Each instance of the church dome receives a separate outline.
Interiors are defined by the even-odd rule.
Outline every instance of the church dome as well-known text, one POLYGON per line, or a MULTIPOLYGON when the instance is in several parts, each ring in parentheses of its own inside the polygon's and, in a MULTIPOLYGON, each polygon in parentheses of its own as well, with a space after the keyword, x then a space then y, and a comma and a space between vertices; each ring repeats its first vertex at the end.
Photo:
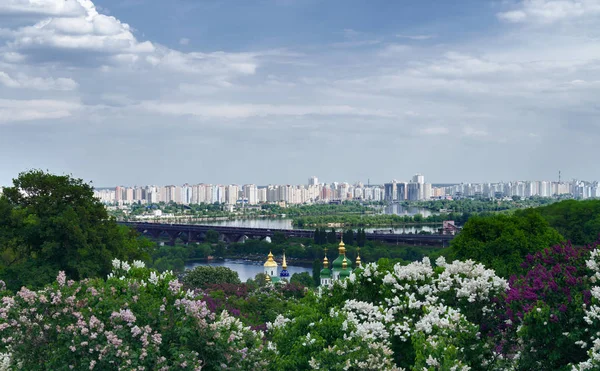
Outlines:
POLYGON ((343 241, 344 240, 341 240, 338 248, 339 254, 339 256, 334 260, 332 264, 332 268, 335 270, 341 270, 342 268, 343 261, 345 258, 345 245, 343 241))
POLYGON ((268 260, 264 263, 264 267, 276 267, 278 266, 277 261, 276 263, 273 259, 273 255, 271 251, 268 256, 268 260))

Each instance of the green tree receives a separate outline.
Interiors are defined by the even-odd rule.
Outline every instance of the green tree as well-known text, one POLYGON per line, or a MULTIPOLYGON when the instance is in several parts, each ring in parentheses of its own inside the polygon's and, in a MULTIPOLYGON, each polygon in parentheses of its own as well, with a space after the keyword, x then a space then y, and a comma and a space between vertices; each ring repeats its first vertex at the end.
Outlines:
POLYGON ((205 238, 206 242, 211 243, 218 243, 219 241, 219 233, 214 230, 211 229, 206 232, 205 238))
POLYGON ((60 269, 65 271, 69 278, 78 279, 95 277, 107 275, 111 269, 111 261, 116 258, 128 260, 138 259, 147 260, 154 245, 150 241, 140 238, 138 233, 128 228, 119 226, 109 217, 105 208, 94 196, 92 186, 79 179, 66 175, 55 175, 39 170, 33 170, 19 174, 13 181, 13 186, 4 189, 0 202, 0 278, 6 281, 9 288, 15 290, 25 285, 36 288, 52 281, 60 269))
POLYGON ((303 272, 301 273, 295 273, 291 276, 290 283, 297 283, 302 285, 306 287, 313 287, 315 282, 311 276, 308 272, 303 272))
POLYGON ((463 229, 451 243, 451 254, 453 258, 464 260, 472 259, 494 269, 500 276, 507 277, 513 274, 521 273, 520 265, 527 254, 534 253, 561 242, 564 238, 554 229, 534 210, 529 210, 525 213, 509 216, 505 215, 479 216, 470 217, 463 229))
POLYGON ((331 244, 335 244, 337 242, 337 238, 335 229, 332 228, 330 232, 327 233, 327 243, 331 244))
MULTIPOLYGON (((573 200, 567 200, 542 207, 536 209, 548 223, 567 239, 576 245, 583 245, 592 243, 597 241, 600 233, 600 200, 585 200, 581 201, 573 200)), ((519 210, 518 214, 525 212, 519 210)))
POLYGON ((366 243, 366 233, 364 229, 363 227, 363 229, 359 229, 357 232, 357 238, 356 236, 357 241, 357 245, 360 247, 364 247, 366 243))
POLYGON ((183 283, 190 288, 205 288, 213 284, 220 284, 224 283, 235 284, 241 283, 238 273, 228 268, 217 266, 216 267, 210 266, 198 266, 191 270, 187 271, 183 279, 183 283))
POLYGON ((313 261, 312 270, 312 277, 314 286, 317 287, 320 285, 320 278, 321 264, 320 260, 316 259, 313 261))
POLYGON ((281 244, 285 244, 287 240, 287 238, 285 234, 279 231, 275 231, 273 236, 272 239, 273 244, 279 245, 281 244))
POLYGON ((347 231, 343 233, 343 239, 345 244, 350 245, 354 245, 354 232, 352 229, 348 229, 347 231))

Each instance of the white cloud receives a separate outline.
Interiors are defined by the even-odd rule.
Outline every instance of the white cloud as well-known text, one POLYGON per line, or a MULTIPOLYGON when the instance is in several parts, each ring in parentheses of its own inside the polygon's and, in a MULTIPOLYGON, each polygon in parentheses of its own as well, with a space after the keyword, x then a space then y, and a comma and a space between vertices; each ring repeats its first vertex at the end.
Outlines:
POLYGON ((514 23, 529 22, 541 23, 546 24, 568 19, 600 14, 600 2, 597 0, 522 0, 516 9, 496 14, 501 20, 514 23))
POLYGON ((345 105, 293 105, 253 104, 219 104, 203 105, 196 102, 178 103, 168 103, 157 101, 150 101, 146 102, 142 102, 139 106, 142 110, 164 114, 180 116, 190 115, 208 118, 236 119, 254 117, 278 116, 339 115, 369 116, 390 118, 395 116, 392 113, 380 110, 367 109, 345 105))
POLYGON ((401 38, 403 38, 413 40, 426 40, 431 39, 435 37, 434 35, 424 35, 426 34, 420 35, 409 35, 397 34, 396 37, 401 38))
POLYGON ((47 100, 16 100, 0 99, 0 123, 5 122, 13 122, 34 120, 63 118, 71 116, 74 112, 80 108, 80 103, 69 101, 47 100))
POLYGON ((69 78, 54 78, 50 77, 46 78, 38 77, 31 77, 24 74, 20 73, 13 77, 6 73, 7 72, 0 71, 0 84, 1 84, 9 88, 19 88, 39 90, 53 90, 68 91, 76 89, 78 85, 75 81, 69 78))
POLYGON ((449 133, 451 131, 446 127, 428 127, 420 130, 419 132, 424 135, 444 135, 449 133))
POLYGON ((182 45, 188 45, 190 41, 190 39, 188 38, 182 38, 179 40, 179 44, 182 45))
POLYGON ((3 0, 0 4, 0 13, 3 13, 11 15, 17 15, 21 14, 30 15, 55 16, 81 16, 86 14, 82 3, 87 3, 90 1, 82 0, 63 0, 59 1, 53 0, 3 0))

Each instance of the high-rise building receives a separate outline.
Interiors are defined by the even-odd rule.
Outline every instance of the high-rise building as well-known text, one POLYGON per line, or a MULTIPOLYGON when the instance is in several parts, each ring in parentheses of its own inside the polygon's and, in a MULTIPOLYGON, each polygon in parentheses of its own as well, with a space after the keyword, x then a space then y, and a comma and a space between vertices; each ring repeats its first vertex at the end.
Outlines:
POLYGON ((253 205, 257 204, 258 202, 258 190, 256 185, 252 184, 248 184, 243 186, 243 197, 247 200, 248 204, 253 205))
POLYGON ((312 176, 308 181, 308 185, 311 186, 317 185, 319 184, 318 179, 318 177, 314 176, 312 176))
POLYGON ((424 184, 424 177, 423 175, 418 173, 413 176, 413 183, 424 184))

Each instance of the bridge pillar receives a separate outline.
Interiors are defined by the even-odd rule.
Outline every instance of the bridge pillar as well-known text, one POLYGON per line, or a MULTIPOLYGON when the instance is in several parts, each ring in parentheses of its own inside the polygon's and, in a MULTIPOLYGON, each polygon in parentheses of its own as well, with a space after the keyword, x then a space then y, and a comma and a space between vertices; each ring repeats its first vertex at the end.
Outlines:
POLYGON ((176 231, 169 231, 166 233, 168 233, 170 240, 168 243, 170 246, 175 246, 175 242, 177 238, 180 234, 182 232, 176 231))

